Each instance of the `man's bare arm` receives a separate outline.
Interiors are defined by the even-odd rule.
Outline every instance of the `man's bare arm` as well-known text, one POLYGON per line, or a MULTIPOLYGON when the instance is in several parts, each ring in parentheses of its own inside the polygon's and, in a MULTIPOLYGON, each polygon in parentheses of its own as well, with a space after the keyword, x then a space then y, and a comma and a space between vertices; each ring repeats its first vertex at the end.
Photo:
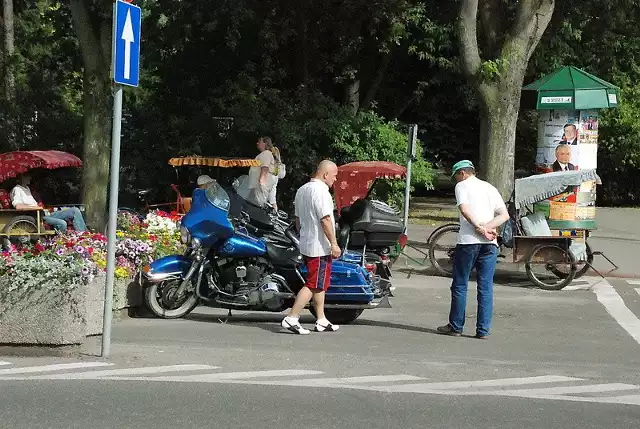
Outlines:
POLYGON ((476 221, 471 212, 471 208, 468 204, 464 203, 458 206, 460 212, 463 216, 474 228, 478 228, 480 226, 478 222, 476 221))
POLYGON ((507 210, 505 207, 501 207, 501 208, 497 210, 496 215, 491 221, 484 225, 487 230, 491 230, 497 228, 503 224, 509 219, 509 215, 507 210))
POLYGON ((321 220, 322 227, 325 235, 331 244, 331 246, 338 246, 335 234, 335 225, 333 225, 330 216, 324 216, 321 220))

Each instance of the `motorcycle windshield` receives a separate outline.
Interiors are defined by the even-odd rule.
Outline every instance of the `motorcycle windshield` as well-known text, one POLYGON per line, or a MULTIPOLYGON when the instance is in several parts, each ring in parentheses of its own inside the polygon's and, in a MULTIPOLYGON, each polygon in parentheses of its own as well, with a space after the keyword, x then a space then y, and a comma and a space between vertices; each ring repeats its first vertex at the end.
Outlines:
POLYGON ((213 182, 210 186, 207 187, 205 194, 208 201, 215 207, 226 212, 229 212, 230 206, 230 198, 228 194, 217 182, 213 182))

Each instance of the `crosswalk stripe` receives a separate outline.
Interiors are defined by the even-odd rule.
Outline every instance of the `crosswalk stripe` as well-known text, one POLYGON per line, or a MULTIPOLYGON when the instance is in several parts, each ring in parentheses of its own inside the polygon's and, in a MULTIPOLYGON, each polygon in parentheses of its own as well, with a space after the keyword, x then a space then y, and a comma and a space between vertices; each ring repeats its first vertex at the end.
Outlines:
POLYGON ((359 384, 363 384, 379 382, 396 382, 424 380, 424 378, 403 374, 395 375, 371 376, 332 378, 318 378, 289 380, 251 381, 242 380, 236 381, 233 384, 252 384, 267 385, 288 386, 311 387, 351 387, 356 388, 355 386, 359 384))
POLYGON ((624 396, 607 397, 603 397, 595 398, 599 400, 598 402, 609 403, 621 404, 634 405, 640 405, 640 395, 622 395, 624 396))
POLYGON ((75 363, 59 364, 40 366, 22 367, 0 370, 0 375, 21 374, 55 371, 74 369, 98 367, 108 366, 112 366, 115 364, 103 362, 79 362, 75 363))
POLYGON ((114 377, 132 375, 157 374, 161 373, 185 371, 210 370, 220 368, 215 366, 190 364, 150 367, 132 368, 96 371, 89 371, 77 373, 54 374, 29 377, 29 379, 89 379, 107 377, 114 377))
POLYGON ((628 283, 632 285, 640 285, 640 280, 627 280, 628 283))
POLYGON ((608 384, 580 385, 574 386, 563 386, 546 388, 524 389, 505 390, 493 391, 486 391, 482 394, 494 394, 512 396, 525 396, 529 394, 542 395, 559 395, 570 394, 591 393, 595 393, 630 390, 640 390, 640 386, 620 383, 610 383, 608 384))
POLYGON ((580 381, 583 379, 563 376, 539 376, 535 377, 513 378, 473 381, 465 381, 445 382, 427 383, 407 384, 399 386, 371 386, 377 390, 388 392, 423 393, 447 393, 448 390, 456 390, 457 394, 459 389, 468 389, 490 387, 510 386, 573 381, 580 381))
POLYGON ((0 361, 0 366, 11 365, 11 363, 9 362, 4 361, 0 361))
POLYGON ((322 374, 322 371, 306 370, 266 370, 264 371, 230 372, 222 373, 214 373, 190 375, 150 377, 104 377, 103 379, 142 381, 189 382, 212 382, 229 381, 254 378, 277 377, 294 376, 315 375, 322 374))
POLYGON ((639 295, 640 293, 640 288, 635 288, 635 290, 639 295))

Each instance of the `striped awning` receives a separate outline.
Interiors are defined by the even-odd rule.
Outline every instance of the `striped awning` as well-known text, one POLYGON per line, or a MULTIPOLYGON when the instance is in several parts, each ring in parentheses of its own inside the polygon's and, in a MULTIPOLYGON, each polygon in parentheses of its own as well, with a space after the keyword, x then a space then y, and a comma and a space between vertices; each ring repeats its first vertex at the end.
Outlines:
POLYGON ((241 167, 255 167, 261 165, 261 161, 255 159, 233 158, 205 157, 195 156, 186 156, 188 157, 171 158, 168 164, 174 167, 185 166, 203 166, 224 168, 241 167))

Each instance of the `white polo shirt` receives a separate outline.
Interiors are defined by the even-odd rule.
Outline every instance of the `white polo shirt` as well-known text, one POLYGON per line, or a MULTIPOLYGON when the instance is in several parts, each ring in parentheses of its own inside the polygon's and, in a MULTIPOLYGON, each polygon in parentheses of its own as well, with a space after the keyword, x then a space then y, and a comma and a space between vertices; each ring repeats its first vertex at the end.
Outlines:
POLYGON ((330 216, 331 224, 333 228, 335 224, 334 215, 334 204, 328 186, 320 180, 316 179, 310 181, 298 189, 295 198, 295 216, 299 219, 301 231, 300 232, 300 251, 302 255, 309 257, 327 256, 331 254, 331 244, 326 236, 322 227, 321 219, 326 216, 330 216))
MULTIPOLYGON (((474 176, 472 176, 458 183, 455 187, 455 193, 458 207, 462 204, 467 204, 475 220, 480 223, 487 223, 494 219, 498 210, 506 206, 499 192, 493 185, 474 176)), ((497 240, 490 241, 476 232, 474 227, 470 224, 462 214, 460 214, 460 228, 457 240, 457 244, 493 244, 497 245, 497 240)))

